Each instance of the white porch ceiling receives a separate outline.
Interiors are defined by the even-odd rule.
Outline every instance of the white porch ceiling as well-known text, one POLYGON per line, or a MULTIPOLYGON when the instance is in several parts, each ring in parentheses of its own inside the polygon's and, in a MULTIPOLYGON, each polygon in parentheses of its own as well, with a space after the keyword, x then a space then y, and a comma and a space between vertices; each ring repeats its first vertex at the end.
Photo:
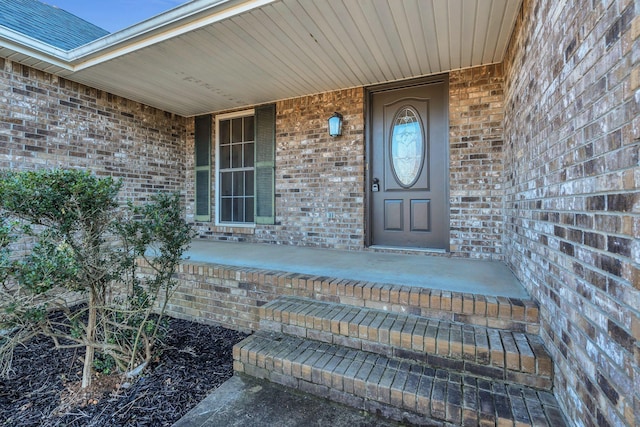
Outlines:
POLYGON ((228 2, 197 0, 167 13, 69 52, 62 52, 8 37, 0 37, 0 55, 90 86, 184 116, 190 116, 334 90, 399 80, 502 61, 522 0, 252 0, 228 2))

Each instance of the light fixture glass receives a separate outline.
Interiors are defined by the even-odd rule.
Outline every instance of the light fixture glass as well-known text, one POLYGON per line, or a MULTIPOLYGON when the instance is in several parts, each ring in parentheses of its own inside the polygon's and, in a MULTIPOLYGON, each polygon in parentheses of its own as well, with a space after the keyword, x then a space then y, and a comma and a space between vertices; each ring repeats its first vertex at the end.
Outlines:
POLYGON ((331 137, 342 136, 342 123, 343 117, 340 113, 334 112, 332 116, 328 120, 328 124, 329 134, 331 137))

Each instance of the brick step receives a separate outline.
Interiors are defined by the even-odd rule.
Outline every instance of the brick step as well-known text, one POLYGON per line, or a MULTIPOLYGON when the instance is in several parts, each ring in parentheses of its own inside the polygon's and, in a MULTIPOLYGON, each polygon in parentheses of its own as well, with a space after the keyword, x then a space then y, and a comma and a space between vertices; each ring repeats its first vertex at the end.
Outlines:
POLYGON ((414 360, 435 367, 455 370, 493 379, 503 380, 547 390, 552 388, 553 365, 540 337, 526 333, 501 330, 373 309, 364 307, 356 307, 295 297, 283 297, 260 308, 260 329, 283 333, 381 354, 390 357, 414 360))
POLYGON ((311 277, 293 274, 284 276, 278 283, 285 286, 287 294, 356 306, 361 306, 395 312, 404 313, 501 329, 521 331, 539 335, 539 308, 533 300, 499 296, 492 296, 394 284, 369 282, 357 282, 327 277, 311 277))
POLYGON ((550 426, 557 427, 566 425, 562 414, 554 397, 550 392, 501 381, 484 379, 443 369, 436 369, 406 360, 402 361, 382 355, 288 335, 260 330, 234 347, 234 369, 238 372, 265 379, 361 409, 381 414, 392 419, 422 425, 495 426, 550 426))
MULTIPOLYGON (((170 308, 182 316, 200 317, 206 309, 203 305, 205 300, 215 305, 214 320, 224 323, 233 318, 232 324, 250 330, 256 330, 258 319, 256 313, 249 309, 282 296, 294 296, 415 315, 500 329, 520 331, 535 334, 540 334, 539 311, 538 306, 532 299, 466 293, 389 283, 367 282, 335 277, 310 275, 301 273, 188 261, 180 264, 177 272, 183 282, 197 282, 198 295, 179 293, 174 299, 181 306, 170 304, 170 308), (237 304, 248 305, 247 310, 236 310, 237 304)), ((140 265, 144 268, 149 268, 145 261, 139 260, 140 265)))

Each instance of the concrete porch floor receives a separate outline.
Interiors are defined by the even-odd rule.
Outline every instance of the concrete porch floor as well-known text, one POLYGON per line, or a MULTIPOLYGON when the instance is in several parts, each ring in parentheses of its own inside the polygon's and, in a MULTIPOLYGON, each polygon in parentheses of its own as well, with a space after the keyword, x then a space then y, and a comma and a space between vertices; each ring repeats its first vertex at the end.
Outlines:
POLYGON ((360 252, 265 244, 194 240, 185 255, 192 261, 289 272, 359 281, 405 285, 467 293, 518 298, 530 298, 522 285, 506 265, 500 262, 438 256, 397 254, 362 251, 360 252))

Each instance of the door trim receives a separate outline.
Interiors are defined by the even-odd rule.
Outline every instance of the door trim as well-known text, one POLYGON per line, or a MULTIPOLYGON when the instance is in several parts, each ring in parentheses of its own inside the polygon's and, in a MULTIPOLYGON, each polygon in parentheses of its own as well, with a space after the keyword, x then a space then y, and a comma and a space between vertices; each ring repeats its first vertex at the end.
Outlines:
MULTIPOLYGON (((364 101, 365 115, 365 182, 364 187, 365 199, 365 248, 373 247, 372 222, 371 189, 371 159, 373 140, 372 134, 373 130, 372 124, 372 109, 371 107, 373 95, 378 93, 437 83, 441 83, 445 85, 447 98, 445 104, 449 107, 450 103, 449 96, 449 73, 443 73, 438 75, 387 83, 365 87, 365 97, 364 101)), ((451 239, 450 204, 450 155, 449 132, 447 132, 447 140, 445 149, 447 161, 445 165, 446 183, 445 194, 446 216, 445 220, 448 225, 449 242, 445 251, 450 252, 451 239)), ((449 129, 449 108, 446 109, 445 115, 446 119, 446 129, 449 129)), ((426 252, 434 252, 441 253, 441 249, 432 250, 428 248, 422 248, 421 251, 426 252)), ((416 248, 405 248, 399 247, 395 249, 404 250, 415 251, 416 248)))

